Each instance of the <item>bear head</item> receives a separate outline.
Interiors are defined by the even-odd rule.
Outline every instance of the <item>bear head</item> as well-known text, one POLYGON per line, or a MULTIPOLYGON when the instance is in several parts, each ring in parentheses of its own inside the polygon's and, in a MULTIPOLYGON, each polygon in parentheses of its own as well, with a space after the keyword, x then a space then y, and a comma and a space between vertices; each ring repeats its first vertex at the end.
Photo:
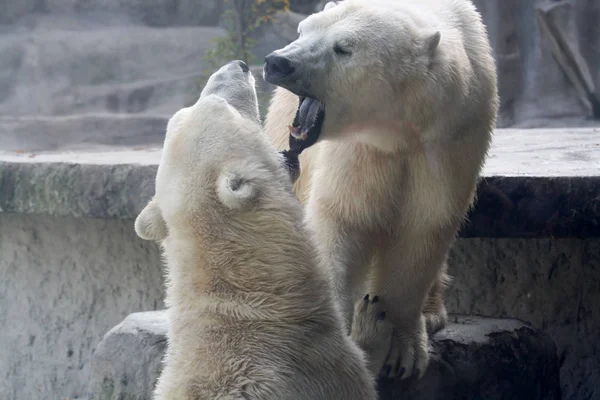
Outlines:
POLYGON ((234 215, 268 208, 268 204, 285 204, 291 195, 291 179, 283 164, 283 158, 269 142, 261 127, 254 79, 247 65, 241 61, 232 61, 221 68, 211 76, 195 104, 178 111, 168 122, 162 155, 156 177, 155 195, 136 219, 135 230, 139 237, 148 240, 162 241, 174 231, 186 234, 198 229, 209 229, 212 224, 225 221, 234 215), (278 196, 285 196, 283 203, 278 196))
POLYGON ((327 133, 345 129, 344 125, 360 123, 366 119, 395 120, 402 116, 402 103, 415 104, 419 102, 419 85, 426 85, 436 78, 431 72, 441 38, 440 31, 434 28, 435 24, 430 17, 412 13, 406 14, 397 0, 346 0, 338 3, 330 1, 323 10, 308 17, 298 25, 299 38, 287 46, 266 56, 263 74, 265 80, 288 90, 302 98, 313 98, 323 103, 326 111, 325 124, 327 133))

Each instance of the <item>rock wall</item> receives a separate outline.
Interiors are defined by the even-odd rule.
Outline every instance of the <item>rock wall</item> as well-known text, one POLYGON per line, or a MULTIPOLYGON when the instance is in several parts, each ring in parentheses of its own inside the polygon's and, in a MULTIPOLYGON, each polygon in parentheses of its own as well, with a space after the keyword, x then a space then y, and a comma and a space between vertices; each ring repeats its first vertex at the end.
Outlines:
MULTIPOLYGON (((0 213, 0 271, 3 278, 0 284, 0 299, 11 299, 0 310, 0 343, 0 375, 7 377, 0 382, 0 398, 8 400, 48 398, 75 398, 85 396, 92 356, 105 333, 118 324, 131 312, 163 309, 163 280, 159 251, 154 244, 139 240, 133 232, 133 220, 111 220, 0 213)), ((564 400, 595 399, 600 382, 600 345, 596 339, 600 326, 599 294, 600 242, 596 239, 459 239, 450 254, 450 267, 454 280, 448 291, 447 300, 449 312, 521 319, 546 332, 556 343, 560 362, 562 396, 564 400)))
MULTIPOLYGON (((110 120, 117 114, 123 117, 145 115, 167 117, 187 103, 197 90, 197 79, 207 67, 203 57, 205 51, 213 46, 211 39, 223 35, 224 31, 217 26, 224 2, 217 0, 0 0, 0 116, 0 131, 9 131, 19 117, 19 126, 29 131, 44 130, 46 125, 37 121, 41 117, 71 116, 75 127, 84 114, 92 114, 107 118, 106 126, 98 125, 105 135, 112 135, 110 120)), ((535 15, 535 8, 551 4, 556 6, 552 15, 586 60, 596 85, 600 84, 600 0, 569 0, 558 2, 547 0, 474 0, 488 27, 498 65, 500 91, 502 102, 499 126, 566 126, 598 124, 586 119, 586 111, 571 85, 553 58, 546 39, 542 39, 535 15)), ((296 37, 296 25, 306 14, 322 6, 322 2, 313 0, 290 1, 293 12, 281 14, 273 24, 260 30, 255 51, 258 60, 272 50, 288 43, 296 37)), ((158 124, 151 130, 161 132, 165 126, 158 124)), ((114 142, 130 133, 121 131, 114 142)))
POLYGON ((96 347, 105 333, 134 311, 163 309, 163 280, 158 246, 136 239, 132 220, 101 220, 0 213, 0 327, 0 377, 0 399, 7 400, 76 398, 85 394, 90 371, 90 360, 96 347))
POLYGON ((0 0, 0 24, 10 24, 22 22, 22 18, 40 16, 44 14, 71 13, 77 13, 76 17, 81 18, 83 13, 104 13, 113 14, 129 21, 157 27, 191 25, 214 26, 218 25, 219 18, 224 8, 224 2, 220 0, 203 0, 199 1, 189 0, 17 0, 0 0))
POLYGON ((502 104, 500 115, 499 126, 507 126, 534 127, 556 125, 599 124, 600 122, 586 121, 587 112, 577 96, 573 87, 557 64, 550 50, 548 40, 541 35, 535 13, 536 7, 557 6, 552 13, 553 18, 575 47, 579 49, 589 68, 599 92, 600 88, 600 0, 575 0, 561 1, 539 0, 526 1, 516 0, 474 0, 487 26, 497 62, 499 77, 499 87, 502 104))
POLYGON ((596 239, 495 239, 475 238, 458 240, 449 256, 450 273, 455 277, 445 298, 449 312, 522 319, 547 332, 557 345, 561 368, 562 400, 600 399, 600 342, 597 337, 600 330, 600 289, 600 241, 596 239))

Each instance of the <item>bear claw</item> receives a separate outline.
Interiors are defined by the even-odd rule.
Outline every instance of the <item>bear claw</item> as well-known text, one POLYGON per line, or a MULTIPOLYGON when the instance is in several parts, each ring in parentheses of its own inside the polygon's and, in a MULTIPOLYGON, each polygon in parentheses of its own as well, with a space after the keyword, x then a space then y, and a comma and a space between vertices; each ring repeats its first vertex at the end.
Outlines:
MULTIPOLYGON (((392 337, 393 327, 386 319, 386 313, 383 309, 384 305, 380 300, 379 296, 374 296, 367 294, 360 300, 356 302, 354 312, 351 334, 352 339, 367 353, 368 362, 370 371, 374 376, 379 374, 384 367, 389 350, 392 337)), ((393 370, 389 365, 389 374, 393 370)))

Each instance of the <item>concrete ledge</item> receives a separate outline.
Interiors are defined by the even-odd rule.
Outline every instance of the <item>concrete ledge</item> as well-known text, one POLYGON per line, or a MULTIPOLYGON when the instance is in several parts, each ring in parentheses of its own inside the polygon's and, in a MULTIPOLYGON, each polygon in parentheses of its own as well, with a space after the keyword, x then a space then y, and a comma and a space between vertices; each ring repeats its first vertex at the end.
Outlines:
POLYGON ((162 360, 167 347, 167 337, 168 323, 165 311, 135 313, 130 315, 121 323, 107 333, 96 349, 92 362, 92 378, 90 388, 90 399, 151 399, 155 383, 162 370, 162 360))
POLYGON ((154 193, 154 182, 161 151, 155 149, 150 151, 137 150, 90 153, 79 152, 75 153, 41 154, 32 157, 32 154, 0 154, 0 212, 33 213, 61 216, 87 217, 105 219, 134 219, 154 193))
MULTIPOLYGON (((544 334, 516 320, 505 320, 457 316, 447 328, 434 336, 431 343, 432 363, 422 380, 390 381, 380 383, 380 400, 422 400, 501 399, 556 400, 560 399, 558 360, 554 343, 544 334)), ((162 367, 161 361, 166 347, 167 317, 164 311, 131 314, 119 325, 107 333, 98 347, 92 360, 92 375, 90 383, 90 395, 93 400, 126 399, 149 399, 162 367)))
MULTIPOLYGON (((498 130, 478 191, 478 200, 459 236, 464 237, 526 238, 533 237, 600 237, 600 129, 596 128, 567 129, 498 130)), ((141 210, 153 193, 155 175, 161 152, 160 148, 150 148, 99 152, 45 153, 0 153, 0 211, 112 219, 133 219, 141 210)))

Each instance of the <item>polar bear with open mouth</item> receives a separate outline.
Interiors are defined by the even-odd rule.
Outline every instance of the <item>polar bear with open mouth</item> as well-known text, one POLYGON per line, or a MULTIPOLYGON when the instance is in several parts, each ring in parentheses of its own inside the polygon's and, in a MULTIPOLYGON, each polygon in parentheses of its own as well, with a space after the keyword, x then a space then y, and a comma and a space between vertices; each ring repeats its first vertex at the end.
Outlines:
POLYGON ((496 69, 486 29, 473 3, 468 0, 346 0, 327 4, 324 11, 313 14, 298 24, 298 39, 266 56, 263 76, 266 81, 277 86, 265 123, 265 131, 278 149, 299 148, 300 174, 293 191, 305 205, 307 226, 314 233, 323 265, 329 269, 336 301, 340 305, 346 328, 360 338, 363 331, 352 329, 356 301, 366 293, 379 295, 395 331, 390 346, 384 342, 373 342, 365 347, 373 368, 378 369, 381 353, 389 353, 380 372, 386 377, 423 376, 429 364, 428 337, 445 326, 448 317, 442 294, 447 283, 446 257, 461 224, 474 200, 476 184, 490 145, 499 104, 496 69))

